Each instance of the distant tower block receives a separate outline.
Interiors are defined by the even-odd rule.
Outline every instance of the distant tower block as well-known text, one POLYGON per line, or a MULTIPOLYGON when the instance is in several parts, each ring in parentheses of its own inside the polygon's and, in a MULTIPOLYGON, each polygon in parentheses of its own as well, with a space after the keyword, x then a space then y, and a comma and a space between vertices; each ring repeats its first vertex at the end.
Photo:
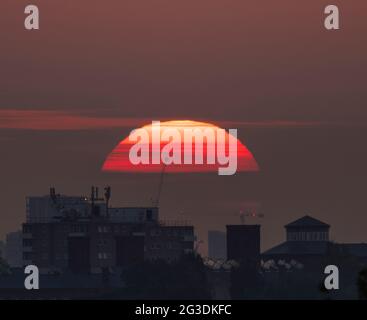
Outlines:
POLYGON ((221 259, 225 260, 227 256, 226 247, 226 233, 221 231, 213 230, 209 230, 208 233, 208 256, 213 259, 221 259))

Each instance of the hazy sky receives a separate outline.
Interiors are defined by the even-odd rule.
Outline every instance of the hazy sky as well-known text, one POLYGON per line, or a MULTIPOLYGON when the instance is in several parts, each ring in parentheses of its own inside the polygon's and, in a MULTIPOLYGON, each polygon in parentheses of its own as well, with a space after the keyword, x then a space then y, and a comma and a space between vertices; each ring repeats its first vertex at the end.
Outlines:
POLYGON ((128 0, 85 0, 31 1, 40 8, 40 30, 31 32, 24 29, 24 7, 31 2, 22 0, 2 0, 0 7, 0 149, 0 188, 1 210, 0 237, 19 227, 24 218, 26 195, 46 194, 50 185, 67 194, 88 194, 91 184, 112 186, 113 205, 148 204, 157 192, 159 175, 105 174, 100 169, 106 156, 134 127, 152 120, 180 119, 203 120, 239 129, 239 137, 253 153, 261 169, 260 173, 240 174, 230 177, 219 176, 215 174, 167 175, 162 191, 161 216, 170 219, 191 219, 204 241, 207 229, 224 229, 225 224, 240 222, 236 214, 244 203, 254 201, 261 203, 265 218, 261 219, 263 249, 284 239, 283 225, 306 213, 332 224, 332 238, 341 241, 367 241, 366 191, 367 163, 366 139, 367 135, 366 86, 367 69, 366 14, 367 8, 365 0, 335 1, 341 11, 341 30, 329 32, 323 28, 323 9, 330 1, 192 0, 128 0))

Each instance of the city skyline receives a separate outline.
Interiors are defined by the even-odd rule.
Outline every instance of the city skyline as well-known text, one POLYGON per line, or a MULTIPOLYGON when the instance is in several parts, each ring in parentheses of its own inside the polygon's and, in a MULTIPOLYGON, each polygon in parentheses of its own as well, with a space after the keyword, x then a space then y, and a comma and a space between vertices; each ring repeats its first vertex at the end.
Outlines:
POLYGON ((88 185, 111 185, 114 191, 111 202, 118 204, 149 204, 156 195, 159 184, 159 174, 138 175, 100 172, 103 162, 108 154, 131 130, 154 120, 179 120, 206 121, 224 128, 237 128, 239 138, 252 152, 261 169, 259 173, 238 173, 231 177, 219 177, 213 174, 170 174, 165 177, 161 195, 161 215, 168 219, 183 216, 194 224, 201 239, 206 239, 207 230, 224 230, 224 225, 239 222, 238 212, 247 202, 258 202, 265 217, 259 221, 263 229, 262 249, 266 249, 283 240, 283 224, 307 213, 333 225, 331 237, 343 242, 365 242, 366 217, 365 190, 367 151, 363 148, 367 131, 366 92, 365 87, 367 47, 363 30, 367 28, 364 0, 355 0, 351 5, 336 0, 341 12, 341 30, 328 31, 323 27, 325 3, 307 3, 300 5, 290 0, 269 2, 233 1, 228 4, 221 1, 191 0, 180 3, 166 0, 137 2, 110 0, 106 6, 95 0, 80 0, 77 5, 71 2, 61 5, 42 3, 41 28, 33 32, 24 30, 24 7, 27 1, 5 1, 2 7, 3 42, 0 58, 2 74, 0 81, 0 146, 2 153, 0 172, 0 196, 2 203, 0 237, 17 228, 24 218, 25 197, 31 194, 43 194, 50 185, 66 193, 81 194, 88 185), (74 10, 81 5, 84 10, 74 10))
MULTIPOLYGON (((67 193, 59 192, 55 193, 55 188, 51 187, 49 194, 27 196, 27 204, 26 209, 27 215, 18 228, 6 233, 6 237, 17 233, 21 234, 23 224, 27 221, 31 221, 29 215, 29 199, 45 199, 40 201, 45 201, 52 196, 52 192, 57 196, 65 199, 69 198, 73 201, 91 202, 96 201, 100 203, 107 201, 105 205, 108 210, 113 215, 119 214, 119 210, 140 210, 143 208, 154 208, 159 213, 159 207, 154 199, 149 203, 140 206, 132 204, 125 206, 117 205, 111 207, 110 198, 106 199, 105 190, 109 189, 109 197, 111 194, 111 189, 109 186, 102 188, 96 186, 92 186, 92 198, 88 192, 72 195, 67 193)), ((265 215, 259 212, 259 203, 245 203, 236 215, 237 217, 233 225, 245 226, 258 225, 261 227, 261 222, 265 215)), ((196 237, 196 243, 195 247, 198 249, 198 253, 205 257, 211 257, 210 252, 210 237, 206 238, 196 237)), ((183 226, 192 224, 190 220, 185 220, 184 212, 183 212, 175 219, 166 219, 159 216, 158 221, 164 225, 168 223, 168 225, 172 224, 177 225, 182 224, 183 226)), ((207 235, 214 234, 226 236, 225 228, 230 224, 222 225, 220 229, 208 229, 207 235)), ((225 244, 217 239, 215 243, 216 247, 212 247, 212 250, 224 250, 220 248, 225 244)), ((367 243, 363 239, 352 242, 347 240, 347 243, 353 244, 356 243, 363 244, 367 243)), ((331 242, 340 243, 339 239, 331 238, 328 235, 327 239, 323 239, 331 242)), ((310 217, 307 213, 306 215, 296 217, 295 221, 310 217)), ((264 235, 264 231, 259 231, 260 246, 264 235)), ((270 248, 265 248, 261 245, 260 252, 264 253, 270 248)), ((284 230, 290 224, 285 224, 282 229, 282 234, 284 230)), ((197 235, 195 226, 193 223, 195 237, 197 235)), ((43 222, 42 217, 41 220, 34 220, 34 222, 43 222)), ((42 209, 39 214, 45 214, 42 209)), ((286 238, 280 240, 288 240, 288 234, 286 238)), ((320 221, 311 217, 311 220, 320 221)), ((49 216, 44 222, 48 221, 50 218, 49 216)), ((103 209, 104 215, 106 214, 105 209, 103 209)), ((277 242, 270 245, 275 246, 277 242)), ((33 210, 37 209, 36 205, 33 210)))

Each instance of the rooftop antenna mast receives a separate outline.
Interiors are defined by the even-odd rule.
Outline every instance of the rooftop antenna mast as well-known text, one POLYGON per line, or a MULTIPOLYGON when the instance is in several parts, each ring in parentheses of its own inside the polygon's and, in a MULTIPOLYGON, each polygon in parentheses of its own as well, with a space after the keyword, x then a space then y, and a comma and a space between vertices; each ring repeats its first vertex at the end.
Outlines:
POLYGON ((108 217, 109 213, 108 211, 109 209, 109 203, 111 196, 111 188, 112 187, 108 186, 104 188, 105 193, 104 193, 106 204, 106 214, 108 217))

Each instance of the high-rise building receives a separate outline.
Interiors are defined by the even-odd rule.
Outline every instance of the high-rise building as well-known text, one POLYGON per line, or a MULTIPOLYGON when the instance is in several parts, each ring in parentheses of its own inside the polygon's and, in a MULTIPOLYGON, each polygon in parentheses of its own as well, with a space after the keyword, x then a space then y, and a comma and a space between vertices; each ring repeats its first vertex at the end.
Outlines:
POLYGON ((226 239, 226 233, 221 231, 213 230, 209 230, 208 233, 208 256, 213 259, 221 259, 225 260, 227 256, 226 239))
POLYGON ((194 227, 184 224, 159 221, 159 210, 155 207, 132 207, 112 208, 108 206, 108 201, 98 197, 98 189, 93 188, 91 197, 72 197, 57 195, 52 188, 49 196, 27 198, 27 221, 23 225, 23 258, 25 264, 35 264, 44 273, 68 269, 76 273, 98 273, 110 269, 122 267, 146 260, 162 259, 169 262, 179 259, 182 255, 193 251, 194 241, 194 227))

